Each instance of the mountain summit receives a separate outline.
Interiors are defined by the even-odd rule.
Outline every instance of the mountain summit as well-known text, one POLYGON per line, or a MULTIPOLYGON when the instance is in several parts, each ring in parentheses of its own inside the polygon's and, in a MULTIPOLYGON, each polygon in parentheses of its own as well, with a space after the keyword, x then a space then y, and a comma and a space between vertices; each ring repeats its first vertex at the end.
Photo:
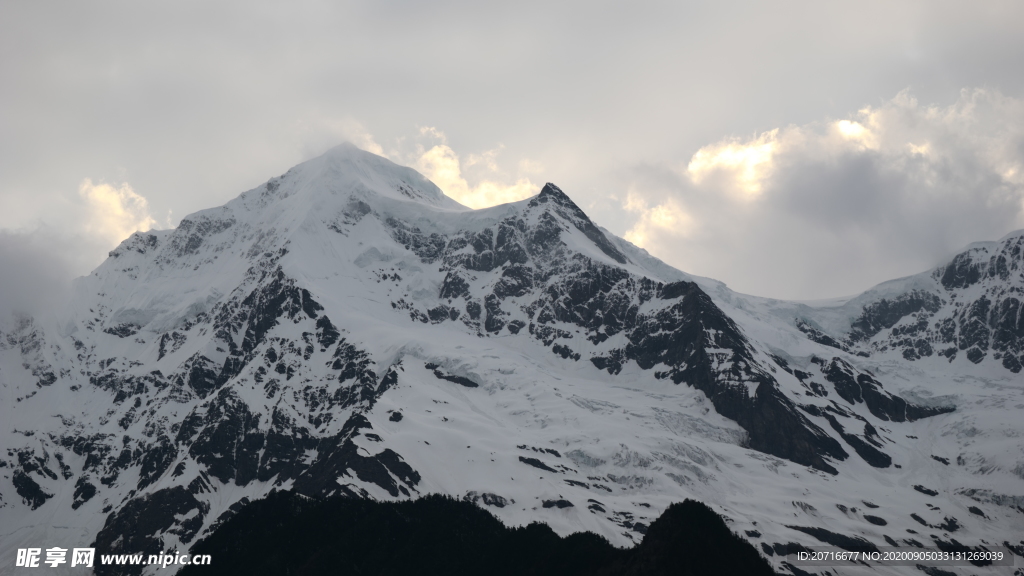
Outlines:
MULTIPOLYGON (((832 544, 838 533, 865 545, 917 542, 911 530, 998 542, 1020 525, 1010 506, 1024 506, 1024 458, 1018 436, 1020 385, 1005 358, 1011 343, 974 362, 971 318, 991 328, 991 313, 970 313, 982 290, 1003 290, 998 309, 1015 293, 1022 255, 1006 247, 1005 263, 975 270, 978 259, 951 262, 956 292, 926 295, 882 287, 840 307, 818 308, 745 296, 670 268, 629 243, 604 232, 559 188, 549 183, 536 197, 474 212, 453 201, 417 172, 345 144, 217 207, 190 215, 174 230, 138 233, 123 242, 98 269, 78 282, 70 312, 52 327, 28 320, 0 338, 0 383, 3 387, 0 486, 3 546, 88 544, 113 554, 187 549, 249 502, 275 490, 389 500, 441 493, 487 506, 507 524, 544 521, 562 534, 586 528, 622 545, 635 543, 668 504, 690 498, 711 504, 782 569, 781 545, 813 538, 832 544), (947 334, 928 316, 949 309, 960 344, 938 344, 947 334), (965 350, 964 354, 925 354, 920 339, 936 350, 965 350)), ((946 289, 946 271, 933 280, 946 289)))
MULTIPOLYGON (((420 202, 436 208, 465 211, 469 209, 449 198, 435 185, 413 169, 395 164, 389 160, 358 148, 350 143, 344 143, 329 150, 322 155, 296 166, 280 177, 267 182, 267 191, 273 194, 283 181, 290 185, 276 196, 280 199, 293 195, 306 198, 305 202, 318 202, 307 198, 312 196, 327 195, 337 198, 362 197, 367 194, 378 195, 395 200, 420 202)), ((260 193, 261 198, 268 197, 260 193)))

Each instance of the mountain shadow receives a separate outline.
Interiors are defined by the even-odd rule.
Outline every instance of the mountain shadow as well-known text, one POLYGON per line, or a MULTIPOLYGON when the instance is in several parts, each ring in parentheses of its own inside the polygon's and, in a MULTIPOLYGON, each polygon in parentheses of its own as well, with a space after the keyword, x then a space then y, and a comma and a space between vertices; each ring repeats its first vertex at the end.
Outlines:
POLYGON ((774 575, 770 566, 751 545, 732 533, 720 516, 700 502, 689 500, 670 506, 650 527, 641 544, 631 549, 617 549, 602 537, 589 532, 560 537, 545 524, 533 523, 525 527, 508 528, 488 512, 471 503, 433 494, 415 501, 383 502, 339 497, 313 499, 287 492, 276 492, 261 500, 248 504, 192 549, 191 554, 211 554, 213 563, 208 566, 186 566, 180 576, 219 575, 269 575, 320 576, 350 574, 389 576, 408 575, 581 576, 774 575))

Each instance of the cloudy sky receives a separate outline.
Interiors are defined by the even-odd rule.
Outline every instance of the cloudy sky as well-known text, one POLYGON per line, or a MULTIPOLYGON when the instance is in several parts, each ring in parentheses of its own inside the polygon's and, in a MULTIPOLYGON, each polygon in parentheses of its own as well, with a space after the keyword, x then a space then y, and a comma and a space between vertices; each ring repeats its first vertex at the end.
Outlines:
POLYGON ((191 211, 217 205, 346 139, 418 169, 458 200, 475 208, 527 197, 548 181, 557 183, 599 223, 682 270, 723 280, 738 291, 782 298, 809 299, 853 294, 883 280, 926 270, 971 241, 996 239, 1024 225, 1024 38, 1024 2, 599 2, 258 2, 86 2, 0 2, 0 304, 23 308, 60 293, 69 277, 89 272, 122 239, 136 229, 171 227, 191 211))

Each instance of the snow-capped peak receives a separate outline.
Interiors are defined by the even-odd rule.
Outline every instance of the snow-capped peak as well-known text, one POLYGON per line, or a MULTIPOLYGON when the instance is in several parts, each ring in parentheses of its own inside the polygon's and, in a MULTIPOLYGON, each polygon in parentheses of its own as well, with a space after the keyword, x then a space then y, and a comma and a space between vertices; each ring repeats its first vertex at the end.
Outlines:
POLYGON ((930 276, 933 288, 867 304, 855 315, 855 333, 830 332, 824 310, 737 295, 709 280, 688 277, 602 230, 553 183, 532 198, 478 211, 459 206, 419 173, 344 144, 220 206, 187 216, 175 230, 134 234, 78 286, 71 312, 58 331, 27 321, 0 342, 0 504, 0 555, 13 546, 89 545, 110 554, 187 548, 249 501, 277 489, 307 494, 399 499, 440 492, 486 505, 511 525, 543 520, 562 533, 590 529, 620 544, 635 542, 668 503, 694 497, 711 504, 765 551, 839 531, 866 545, 885 545, 924 526, 972 542, 1020 531, 1020 497, 1019 384, 1011 380, 1020 347, 1012 321, 1022 260, 1009 243, 985 269, 973 260, 955 268, 952 283, 930 276))
POLYGON ((358 195, 375 194, 395 200, 422 203, 434 208, 461 211, 469 209, 445 195, 437 186, 415 170, 397 164, 386 158, 361 149, 347 142, 330 149, 322 155, 297 165, 279 178, 272 179, 262 187, 281 196, 300 195, 358 195))

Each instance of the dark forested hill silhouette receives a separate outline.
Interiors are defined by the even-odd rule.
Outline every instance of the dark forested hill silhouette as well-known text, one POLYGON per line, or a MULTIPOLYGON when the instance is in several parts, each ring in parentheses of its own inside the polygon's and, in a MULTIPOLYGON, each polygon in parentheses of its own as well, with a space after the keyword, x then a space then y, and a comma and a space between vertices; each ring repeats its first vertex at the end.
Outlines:
POLYGON ((534 523, 525 527, 509 528, 477 505, 443 496, 430 496, 413 501, 379 502, 349 498, 312 499, 291 493, 279 492, 245 506, 193 549, 191 553, 212 555, 213 565, 186 567, 180 576, 209 574, 325 576, 330 575, 507 576, 644 575, 773 575, 769 565, 752 546, 730 531, 721 517, 702 503, 690 500, 670 506, 649 528, 641 544, 632 549, 617 549, 602 537, 589 532, 560 537, 545 524, 534 523))

